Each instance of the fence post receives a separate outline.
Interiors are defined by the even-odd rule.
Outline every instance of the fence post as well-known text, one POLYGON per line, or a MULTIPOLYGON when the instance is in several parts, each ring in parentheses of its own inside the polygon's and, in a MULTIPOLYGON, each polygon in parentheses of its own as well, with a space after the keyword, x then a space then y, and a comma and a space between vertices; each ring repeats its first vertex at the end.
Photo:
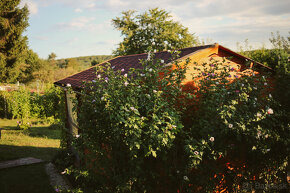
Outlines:
MULTIPOLYGON (((7 120, 7 111, 6 98, 4 93, 4 109, 5 117, 7 120)), ((0 139, 1 137, 1 133, 0 134, 0 139)), ((1 129, 0 131, 1 132, 1 129)))

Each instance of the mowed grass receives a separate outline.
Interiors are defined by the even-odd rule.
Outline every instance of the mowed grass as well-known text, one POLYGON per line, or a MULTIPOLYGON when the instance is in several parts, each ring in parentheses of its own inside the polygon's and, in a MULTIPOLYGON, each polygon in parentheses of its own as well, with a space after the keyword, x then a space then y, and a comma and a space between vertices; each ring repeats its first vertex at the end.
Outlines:
POLYGON ((59 149, 60 143, 60 137, 61 131, 49 129, 49 125, 37 125, 25 131, 21 130, 17 130, 17 120, 0 119, 0 128, 2 128, 2 136, 0 140, 0 161, 11 160, 26 157, 30 157, 39 158, 47 162, 43 163, 4 169, 0 169, 0 193, 50 193, 55 192, 53 187, 50 186, 49 178, 45 170, 45 164, 51 160, 55 156, 59 149))
POLYGON ((42 159, 46 161, 50 161, 57 152, 60 145, 60 130, 53 130, 49 129, 48 125, 33 126, 33 127, 25 131, 21 130, 16 130, 16 124, 17 126, 16 120, 0 119, 0 128, 3 128, 2 132, 2 136, 0 140, 0 161, 7 160, 15 159, 25 157, 33 157, 42 159))

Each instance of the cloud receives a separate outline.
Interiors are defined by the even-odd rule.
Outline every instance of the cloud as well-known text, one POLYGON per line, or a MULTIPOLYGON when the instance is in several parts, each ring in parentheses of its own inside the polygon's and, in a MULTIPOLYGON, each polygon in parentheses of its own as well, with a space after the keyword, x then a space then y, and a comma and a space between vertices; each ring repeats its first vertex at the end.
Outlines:
POLYGON ((104 33, 107 31, 112 29, 112 27, 110 21, 104 21, 101 23, 97 23, 96 18, 94 17, 88 17, 82 16, 80 17, 74 18, 71 20, 72 21, 59 23, 55 26, 58 30, 63 31, 78 31, 93 32, 104 33))
POLYGON ((49 40, 49 37, 47 36, 34 36, 33 38, 37 39, 38 40, 45 41, 49 40))
MULTIPOLYGON (((69 21, 56 24, 54 27, 61 31, 65 31, 70 34, 82 32, 86 36, 96 34, 97 36, 91 36, 91 40, 95 38, 99 40, 89 49, 81 49, 82 54, 85 50, 89 53, 93 52, 102 53, 107 49, 112 49, 121 39, 114 38, 120 35, 118 31, 114 32, 110 21, 108 17, 112 19, 117 16, 120 16, 122 11, 126 11, 130 9, 137 10, 140 14, 149 8, 153 8, 158 7, 170 12, 173 20, 181 22, 182 25, 189 28, 190 33, 194 33, 201 38, 206 39, 212 39, 212 42, 217 42, 230 48, 234 48, 237 41, 242 41, 249 37, 250 42, 267 42, 271 32, 280 31, 283 36, 288 35, 290 23, 290 5, 289 0, 280 0, 276 1, 270 0, 253 0, 249 1, 233 0, 153 0, 145 0, 141 1, 131 0, 26 0, 23 2, 30 2, 35 3, 36 7, 51 6, 58 6, 67 7, 77 13, 81 13, 87 16, 71 18, 74 14, 70 15, 66 15, 69 21), (98 18, 95 13, 102 13, 98 18), (104 17, 107 21, 102 21, 104 17), (113 38, 112 42, 107 42, 113 38)), ((81 45, 86 46, 87 44, 82 40, 81 45)), ((79 51, 79 46, 75 49, 79 51)))
POLYGON ((83 12, 83 10, 79 8, 77 8, 73 10, 77 13, 79 13, 83 12))
POLYGON ((96 20, 95 19, 94 17, 86 17, 82 16, 82 17, 75 18, 70 21, 66 23, 59 23, 57 24, 57 28, 60 30, 80 30, 84 29, 87 25, 89 23, 92 21, 96 20))
POLYGON ((20 7, 24 7, 22 6, 27 5, 30 13, 32 15, 34 15, 38 13, 38 4, 35 2, 31 0, 23 0, 22 2, 21 0, 20 7))

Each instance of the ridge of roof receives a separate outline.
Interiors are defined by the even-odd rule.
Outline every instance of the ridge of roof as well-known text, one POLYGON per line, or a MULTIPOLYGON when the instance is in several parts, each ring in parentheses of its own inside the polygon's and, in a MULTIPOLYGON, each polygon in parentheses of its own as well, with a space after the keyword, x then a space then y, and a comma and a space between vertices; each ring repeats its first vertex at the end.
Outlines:
MULTIPOLYGON (((203 47, 207 48, 208 47, 215 46, 216 42, 215 44, 211 44, 196 46, 189 47, 180 49, 177 50, 180 51, 189 50, 194 48, 203 47)), ((139 54, 132 54, 120 56, 117 57, 129 57, 142 55, 146 55, 149 53, 141 53, 139 54)), ((154 52, 153 52, 154 54, 161 53, 165 53, 169 51, 170 50, 162 50, 164 51, 154 52)))

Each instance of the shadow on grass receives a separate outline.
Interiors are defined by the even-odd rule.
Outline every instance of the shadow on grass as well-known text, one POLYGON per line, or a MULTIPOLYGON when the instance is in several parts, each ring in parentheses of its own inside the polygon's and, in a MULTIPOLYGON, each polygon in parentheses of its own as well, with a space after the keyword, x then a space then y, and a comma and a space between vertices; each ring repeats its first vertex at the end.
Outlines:
POLYGON ((35 137, 39 137, 51 139, 60 139, 61 133, 61 131, 59 130, 55 130, 51 129, 50 130, 48 126, 34 126, 32 127, 25 131, 25 132, 28 136, 35 137))
POLYGON ((49 179, 45 171, 45 163, 40 163, 42 164, 35 164, 31 165, 12 168, 9 168, 0 170, 0 192, 3 193, 51 193, 55 192, 53 188, 51 187, 49 183, 49 179))
POLYGON ((16 126, 4 126, 6 127, 2 128, 2 130, 18 130, 16 126))
POLYGON ((16 127, 10 126, 6 126, 8 127, 2 128, 2 131, 6 130, 9 131, 23 132, 25 134, 31 137, 38 137, 50 139, 60 139, 61 133, 61 132, 62 131, 58 130, 49 129, 49 126, 33 126, 30 128, 26 130, 22 130, 16 127))
POLYGON ((3 145, 0 145, 0 161, 12 160, 15 159, 27 157, 32 157, 41 159, 47 161, 51 161, 56 154, 59 150, 59 148, 43 147, 22 146, 3 145))

